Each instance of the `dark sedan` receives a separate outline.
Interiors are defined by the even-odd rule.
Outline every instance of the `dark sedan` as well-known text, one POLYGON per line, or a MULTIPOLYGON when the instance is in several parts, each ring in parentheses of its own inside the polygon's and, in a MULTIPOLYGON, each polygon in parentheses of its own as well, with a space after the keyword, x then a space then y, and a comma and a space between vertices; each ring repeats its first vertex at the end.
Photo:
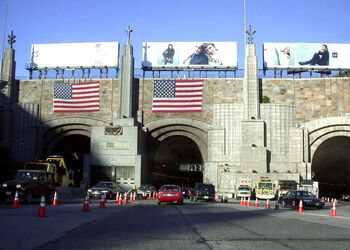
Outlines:
POLYGON ((181 192, 184 198, 188 198, 189 200, 191 192, 191 188, 186 186, 182 186, 184 187, 181 187, 181 192))
POLYGON ((88 194, 90 198, 100 198, 103 193, 105 193, 107 198, 110 199, 115 198, 116 194, 122 192, 123 192, 123 190, 119 185, 114 182, 110 181, 100 181, 93 187, 89 189, 88 190, 88 194))
POLYGON ((325 201, 322 199, 316 198, 311 192, 299 190, 295 190, 293 191, 287 192, 284 196, 280 197, 279 202, 283 207, 293 206, 292 205, 294 200, 295 206, 298 207, 301 199, 304 207, 315 207, 319 209, 323 208, 325 205, 325 201))

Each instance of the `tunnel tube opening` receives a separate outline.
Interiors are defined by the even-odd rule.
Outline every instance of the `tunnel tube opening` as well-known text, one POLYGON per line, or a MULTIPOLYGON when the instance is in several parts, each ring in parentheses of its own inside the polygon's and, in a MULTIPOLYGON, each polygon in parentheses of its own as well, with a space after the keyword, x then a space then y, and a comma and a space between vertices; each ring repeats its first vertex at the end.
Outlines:
POLYGON ((350 195, 350 137, 340 136, 336 136, 338 137, 333 137, 323 142, 317 149, 313 157, 312 164, 312 172, 313 180, 319 182, 319 191, 320 197, 328 197, 341 199, 344 194, 350 195))
POLYGON ((90 138, 86 136, 80 135, 71 135, 65 137, 58 142, 50 153, 50 155, 60 155, 64 157, 67 167, 70 173, 73 177, 75 186, 80 186, 80 182, 82 181, 83 177, 83 164, 84 154, 90 154, 90 138))
POLYGON ((151 171, 151 183, 158 188, 164 184, 175 184, 181 186, 194 186, 194 184, 203 181, 202 164, 202 157, 198 147, 194 141, 184 136, 173 136, 166 139, 159 144, 153 156, 151 171))

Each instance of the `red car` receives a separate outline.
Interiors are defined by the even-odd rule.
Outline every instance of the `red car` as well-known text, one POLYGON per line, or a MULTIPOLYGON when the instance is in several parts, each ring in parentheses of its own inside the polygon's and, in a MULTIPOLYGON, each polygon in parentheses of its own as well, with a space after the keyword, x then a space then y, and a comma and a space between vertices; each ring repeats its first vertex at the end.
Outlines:
POLYGON ((162 202, 178 204, 182 205, 183 203, 183 197, 182 195, 180 186, 167 184, 168 185, 164 185, 159 189, 157 199, 158 197, 158 205, 161 205, 162 202))

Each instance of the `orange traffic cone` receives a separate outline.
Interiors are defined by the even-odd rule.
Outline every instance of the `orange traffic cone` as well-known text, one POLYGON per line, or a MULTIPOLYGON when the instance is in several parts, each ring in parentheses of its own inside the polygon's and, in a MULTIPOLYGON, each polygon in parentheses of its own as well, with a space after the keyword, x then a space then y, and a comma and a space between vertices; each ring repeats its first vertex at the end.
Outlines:
POLYGON ((155 200, 156 196, 156 192, 153 192, 153 197, 155 200))
POLYGON ((267 199, 266 205, 266 209, 270 209, 269 199, 267 199))
POLYGON ((13 208, 19 208, 19 200, 18 191, 16 191, 15 196, 13 203, 12 209, 13 208))
POLYGON ((136 201, 136 192, 133 192, 133 201, 136 201))
POLYGON ((240 205, 243 206, 243 197, 241 197, 240 205))
POLYGON ((37 217, 47 217, 46 213, 45 200, 44 194, 42 194, 40 205, 37 217))
POLYGON ((119 197, 118 204, 118 206, 123 205, 122 196, 121 194, 119 197))
POLYGON ((296 210, 296 207, 295 200, 293 200, 291 208, 292 210, 296 210))
POLYGON ((124 204, 127 204, 128 203, 127 194, 125 191, 124 198, 124 204))
POLYGON ((129 201, 130 203, 133 202, 133 194, 134 193, 130 192, 129 201))
POLYGON ((275 204, 275 206, 274 210, 279 210, 279 205, 278 200, 275 204))
POLYGON ((58 206, 57 192, 55 190, 54 197, 53 201, 52 206, 58 206))
POLYGON ((331 216, 338 216, 336 212, 336 203, 334 200, 333 204, 331 216))
POLYGON ((148 198, 149 199, 151 199, 151 193, 150 191, 148 198))
POLYGON ((219 200, 217 193, 215 193, 215 195, 214 202, 218 202, 218 198, 219 200))
POLYGON ((249 206, 251 206, 250 197, 248 197, 248 200, 246 205, 249 206))
POLYGON ((82 211, 85 212, 89 212, 89 195, 86 195, 86 196, 83 207, 82 211))
POLYGON ((144 191, 142 194, 142 198, 145 199, 146 199, 146 195, 144 191))
POLYGON ((299 207, 298 211, 299 213, 303 213, 303 204, 301 199, 299 203, 299 207))
POLYGON ((246 200, 244 196, 243 199, 243 206, 246 206, 246 200))
POLYGON ((115 202, 118 203, 119 199, 119 193, 117 191, 116 196, 115 202))
POLYGON ((105 208, 105 199, 104 192, 101 196, 101 200, 100 203, 99 208, 105 208))
POLYGON ((259 204, 258 199, 257 197, 255 203, 254 207, 259 207, 259 204))

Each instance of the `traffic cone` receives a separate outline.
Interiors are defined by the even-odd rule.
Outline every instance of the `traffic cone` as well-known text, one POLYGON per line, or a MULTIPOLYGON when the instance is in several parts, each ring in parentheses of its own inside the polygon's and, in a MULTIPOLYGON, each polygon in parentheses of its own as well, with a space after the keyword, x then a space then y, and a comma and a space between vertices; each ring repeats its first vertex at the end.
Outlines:
POLYGON ((133 201, 136 201, 136 192, 133 192, 133 201))
POLYGON ((214 202, 218 202, 218 196, 216 192, 215 195, 214 202))
POLYGON ((246 206, 246 200, 244 196, 243 199, 243 206, 246 206))
POLYGON ((243 206, 243 197, 241 197, 240 205, 243 206))
POLYGON ((331 216, 338 216, 336 212, 336 203, 334 200, 333 204, 331 216))
POLYGON ((47 217, 46 213, 45 200, 44 194, 42 194, 40 205, 37 217, 47 217))
POLYGON ((104 192, 101 196, 101 200, 100 203, 99 208, 105 208, 105 199, 104 192))
POLYGON ((52 206, 58 206, 57 192, 55 190, 54 197, 53 201, 52 206))
POLYGON ((19 200, 18 191, 16 191, 14 199, 12 208, 19 208, 19 200))
POLYGON ((149 192, 148 200, 149 199, 151 199, 151 192, 149 192))
POLYGON ((296 210, 296 207, 295 200, 293 200, 291 208, 292 210, 296 210))
POLYGON ((82 211, 85 212, 89 212, 89 195, 86 195, 86 196, 83 207, 82 211))
POLYGON ((255 203, 254 207, 259 207, 259 204, 258 199, 257 197, 255 203))
POLYGON ((267 199, 266 205, 266 209, 270 209, 269 199, 267 199))
POLYGON ((121 194, 120 194, 118 202, 118 206, 119 206, 123 205, 122 196, 121 194))
POLYGON ((146 199, 146 195, 144 191, 142 194, 142 198, 145 199, 146 199))
POLYGON ((301 199, 299 203, 299 207, 298 211, 299 213, 303 213, 303 204, 301 199))
POLYGON ((127 204, 128 202, 127 197, 127 193, 125 191, 124 198, 124 204, 127 204))
POLYGON ((118 203, 119 199, 119 193, 117 191, 116 196, 115 202, 118 203))
POLYGON ((227 196, 224 196, 224 201, 222 202, 227 203, 228 203, 228 199, 227 196))
POLYGON ((153 192, 153 197, 155 200, 156 196, 156 192, 153 192))
POLYGON ((246 205, 249 206, 251 206, 250 197, 248 197, 248 201, 246 205))
POLYGON ((130 204, 133 200, 133 195, 131 191, 130 193, 129 200, 130 204))
POLYGON ((275 204, 275 206, 274 210, 279 210, 279 205, 278 200, 275 204))

